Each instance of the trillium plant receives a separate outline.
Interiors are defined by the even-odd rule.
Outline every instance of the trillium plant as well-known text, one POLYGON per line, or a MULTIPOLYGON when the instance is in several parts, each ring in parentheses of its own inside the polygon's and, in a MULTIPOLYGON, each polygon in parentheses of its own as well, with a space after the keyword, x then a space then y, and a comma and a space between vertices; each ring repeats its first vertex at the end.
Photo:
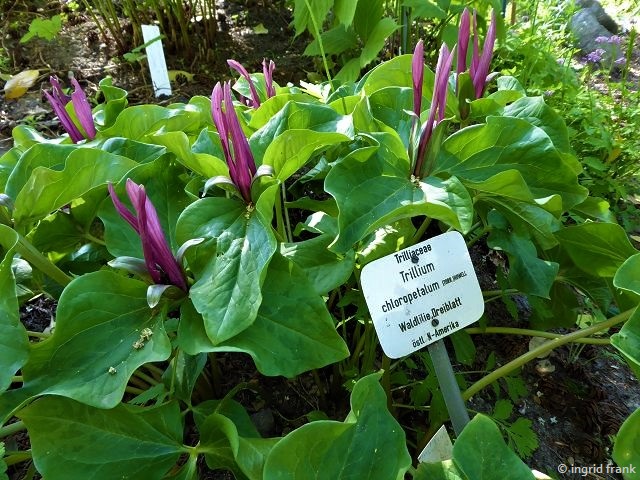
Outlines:
MULTIPOLYGON (((481 51, 476 13, 462 12, 457 45, 441 45, 434 72, 425 63, 424 43, 417 42, 413 55, 397 56, 366 71, 356 83, 278 86, 273 80, 274 62, 264 60, 262 72, 251 74, 233 59, 228 65, 241 75, 235 83, 217 82, 210 96, 195 96, 185 103, 128 106, 126 92, 105 79, 99 85, 104 101, 92 109, 75 79, 70 97, 54 76, 45 95, 67 134, 50 140, 26 124, 13 129, 14 147, 0 158, 0 448, 0 479, 8 467, 27 461, 48 480, 131 478, 196 480, 202 467, 228 470, 241 479, 535 478, 523 460, 535 449, 535 435, 524 421, 525 435, 509 435, 511 419, 477 415, 455 440, 451 460, 418 463, 418 454, 448 416, 429 356, 422 350, 393 362, 382 354, 360 284, 361 269, 370 262, 445 232, 460 231, 470 249, 495 252, 506 266, 494 285, 483 285, 485 301, 511 304, 514 294, 530 303, 529 329, 517 332, 553 339, 482 376, 474 367, 474 334, 513 334, 515 329, 492 326, 492 318, 451 335, 459 368, 471 370, 458 378, 465 400, 511 378, 525 362, 570 342, 613 344, 635 372, 640 374, 640 291, 637 280, 640 257, 602 199, 592 197, 578 179, 579 168, 563 118, 539 97, 529 96, 515 78, 490 72, 499 17, 491 16, 481 51), (319 402, 287 433, 277 437, 257 430, 250 416, 255 410, 245 398, 260 394, 260 384, 273 376, 313 385, 319 402), (55 321, 46 332, 31 332, 20 322, 20 308, 39 295, 53 300, 55 321), (578 315, 585 301, 600 313, 601 321, 578 327, 578 315), (229 385, 238 363, 250 367, 252 381, 229 385), (26 429, 31 447, 23 451, 7 439, 26 429), (321 412, 329 397, 344 399, 342 411, 321 412)), ((640 465, 640 412, 629 417, 616 436, 612 458, 621 466, 640 465)))

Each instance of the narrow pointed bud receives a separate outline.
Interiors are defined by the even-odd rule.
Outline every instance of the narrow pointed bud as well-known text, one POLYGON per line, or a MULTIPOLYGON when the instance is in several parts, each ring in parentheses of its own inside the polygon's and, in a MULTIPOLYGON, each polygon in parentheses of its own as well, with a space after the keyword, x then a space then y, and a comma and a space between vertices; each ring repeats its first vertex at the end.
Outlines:
POLYGON ((231 93, 231 86, 228 82, 221 86, 218 82, 212 91, 212 114, 214 123, 219 133, 223 150, 228 167, 231 180, 247 203, 251 202, 250 188, 252 179, 256 172, 255 162, 246 137, 243 131, 234 108, 231 93))
POLYGON ((492 11, 491 21, 483 47, 482 53, 479 59, 475 73, 472 77, 475 90, 476 98, 482 98, 487 81, 490 65, 492 59, 496 36, 496 18, 495 11, 492 11))
POLYGON ((74 88, 74 90, 71 96, 71 100, 78 120, 88 139, 93 140, 96 135, 96 131, 90 105, 84 92, 75 78, 70 80, 74 88))
POLYGON ((446 104, 446 100, 448 85, 448 79, 453 58, 453 52, 450 52, 446 45, 447 44, 443 44, 440 51, 435 71, 434 88, 427 121, 423 128, 419 144, 416 163, 414 170, 414 174, 416 177, 420 176, 424 159, 429 142, 436 125, 444 119, 446 104))
POLYGON ((469 70, 472 78, 474 78, 478 65, 479 61, 479 42, 477 28, 477 13, 474 9, 473 16, 473 51, 472 56, 471 65, 469 70))
POLYGON ((248 83, 250 89, 251 95, 251 99, 253 108, 258 108, 261 103, 257 91, 253 82, 247 70, 237 61, 232 59, 228 59, 227 62, 230 67, 238 72, 241 76, 245 78, 248 83))
POLYGON ((266 59, 263 59, 263 74, 265 79, 267 95, 267 98, 270 98, 276 95, 274 86, 273 85, 273 73, 275 70, 275 64, 273 60, 269 60, 268 65, 266 59))
POLYGON ((154 283, 159 284, 171 284, 180 288, 184 291, 188 290, 187 282, 181 267, 173 255, 163 232, 159 218, 155 208, 146 194, 144 186, 134 183, 131 179, 127 179, 126 186, 127 194, 136 213, 135 215, 121 202, 112 185, 108 185, 109 193, 116 209, 121 216, 129 223, 139 236, 141 240, 146 268, 154 283))
POLYGON ((421 112, 422 94, 424 71, 424 48, 423 41, 419 40, 415 47, 412 59, 412 72, 413 94, 413 109, 415 114, 419 117, 421 112))
POLYGON ((458 75, 466 71, 466 60, 470 35, 470 15, 469 10, 465 8, 461 16, 457 46, 457 65, 456 72, 458 75))

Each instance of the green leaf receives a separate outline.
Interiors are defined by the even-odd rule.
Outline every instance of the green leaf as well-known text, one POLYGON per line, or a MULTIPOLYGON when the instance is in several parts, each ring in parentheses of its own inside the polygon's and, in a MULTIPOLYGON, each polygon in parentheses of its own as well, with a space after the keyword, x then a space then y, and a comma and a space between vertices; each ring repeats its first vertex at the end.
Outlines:
POLYGON ((137 165, 130 159, 97 150, 83 148, 75 150, 68 155, 63 171, 56 171, 43 167, 36 168, 15 200, 14 217, 16 224, 23 224, 35 221, 45 217, 50 213, 59 208, 84 195, 94 188, 104 186, 108 181, 115 182, 120 180, 125 173, 137 165))
POLYGON ((4 250, 4 257, 0 263, 0 314, 0 329, 2 333, 0 337, 0 392, 6 390, 11 383, 12 377, 25 363, 29 355, 29 342, 26 330, 20 321, 19 308, 16 290, 16 282, 13 274, 12 265, 14 254, 14 248, 18 241, 18 234, 8 227, 0 224, 0 244, 4 250))
POLYGON ((640 253, 637 253, 624 261, 624 262, 616 272, 613 282, 616 287, 635 293, 636 295, 640 295, 640 253))
POLYGON ((0 410, 15 408, 14 398, 22 392, 31 396, 46 394, 65 396, 98 408, 112 408, 121 401, 129 378, 137 368, 148 362, 166 360, 171 352, 171 346, 164 329, 165 315, 149 309, 146 298, 147 285, 139 281, 117 275, 108 271, 98 271, 76 278, 63 291, 58 304, 54 333, 48 339, 32 346, 32 353, 23 368, 24 386, 14 394, 0 397, 0 410), (151 333, 143 338, 143 329, 149 329, 151 333))
POLYGON ((525 418, 518 418, 513 424, 509 425, 505 428, 508 436, 509 444, 519 455, 522 458, 529 458, 539 447, 538 437, 532 427, 532 421, 525 418))
POLYGON ((616 437, 612 456, 618 466, 627 470, 627 474, 623 474, 624 480, 632 480, 637 477, 638 465, 640 465, 640 409, 637 409, 634 413, 627 418, 621 427, 616 437), (634 469, 632 473, 630 469, 634 469))
POLYGON ((562 198, 563 209, 567 210, 583 201, 587 195, 587 190, 578 184, 576 173, 554 146, 548 135, 541 129, 522 119, 510 117, 488 117, 486 125, 476 125, 462 129, 447 138, 443 143, 438 154, 434 173, 447 172, 460 178, 463 182, 468 180, 475 182, 485 181, 498 173, 508 170, 517 170, 526 181, 530 191, 537 200, 560 194, 562 198))
POLYGON ((534 479, 532 472, 506 445, 498 428, 488 417, 478 414, 464 429, 454 444, 453 455, 453 462, 469 480, 493 479, 510 480, 517 480, 534 479))
MULTIPOLYGON (((224 176, 229 177, 229 171, 225 161, 221 158, 223 154, 211 148, 209 152, 201 152, 195 151, 206 139, 210 145, 211 143, 208 130, 204 129, 199 136, 198 141, 192 147, 189 142, 189 138, 185 133, 180 131, 155 134, 150 138, 155 142, 166 147, 169 151, 173 153, 178 161, 193 172, 207 179, 217 176, 224 176)), ((215 135, 212 131, 211 135, 215 135)))
POLYGON ((272 143, 268 145, 263 157, 262 164, 273 166, 275 173, 275 177, 283 182, 299 170, 311 157, 314 153, 319 150, 335 144, 348 141, 349 137, 339 133, 321 132, 316 132, 305 129, 290 129, 275 138, 272 143))
POLYGON ((280 253, 298 265, 306 274, 317 295, 323 295, 346 282, 351 275, 355 265, 355 252, 351 249, 344 255, 337 255, 327 249, 334 237, 330 235, 321 235, 311 239, 294 243, 283 243, 280 247, 280 253))
POLYGON ((430 19, 434 18, 439 19, 445 19, 447 16, 447 12, 445 11, 431 0, 404 0, 401 4, 405 7, 411 8, 411 13, 412 19, 418 18, 425 19, 430 19))
POLYGON ((448 460, 438 463, 420 463, 412 480, 466 480, 454 464, 452 460, 448 460))
POLYGON ((367 39, 359 59, 361 68, 363 68, 373 61, 376 58, 383 48, 388 37, 399 28, 394 19, 389 17, 384 17, 374 26, 367 39))
POLYGON ((97 124, 105 128, 112 126, 118 116, 126 107, 128 103, 127 98, 128 93, 126 90, 113 86, 111 77, 104 77, 99 83, 100 90, 104 97, 105 101, 94 108, 93 112, 94 118, 97 124))
POLYGON ((461 330, 450 336, 454 349, 456 360, 466 366, 470 366, 474 363, 476 354, 476 349, 473 341, 468 333, 465 330, 461 330))
POLYGON ((15 201, 17 196, 27 183, 34 170, 38 167, 43 167, 61 171, 69 154, 79 148, 74 145, 59 145, 47 143, 35 144, 21 155, 19 160, 11 172, 7 180, 5 192, 8 195, 15 201))
POLYGON ((632 246, 623 228, 617 224, 603 223, 585 223, 583 224, 564 228, 554 233, 563 248, 578 268, 592 276, 605 277, 613 277, 622 264, 630 257, 637 254, 637 250, 632 246))
POLYGON ((76 480, 86 479, 99 480, 154 478, 161 478, 188 449, 182 445, 182 421, 178 404, 174 402, 157 407, 141 408, 121 404, 110 410, 94 408, 63 397, 51 396, 37 400, 17 414, 25 423, 28 428, 34 462, 39 472, 46 478, 76 480))
MULTIPOLYGON (((557 263, 543 260, 539 258, 534 243, 512 231, 504 229, 492 222, 493 227, 486 244, 491 248, 506 251, 509 261, 509 273, 508 278, 511 285, 522 292, 549 299, 549 292, 555 280, 559 267, 557 263)), ((490 222, 493 215, 489 214, 490 222)))
POLYGON ((383 0, 368 0, 366 1, 358 2, 353 22, 353 26, 363 43, 367 43, 375 28, 378 24, 384 13, 384 4, 383 0))
POLYGON ((524 97, 517 100, 504 108, 503 115, 510 117, 521 118, 545 131, 557 149, 561 152, 566 153, 571 152, 568 130, 564 121, 560 115, 551 107, 545 103, 543 97, 524 97))
MULTIPOLYGON (((212 469, 222 468, 232 471, 237 479, 262 480, 264 464, 268 454, 279 439, 275 438, 265 439, 252 436, 248 437, 244 436, 235 419, 228 416, 221 410, 219 413, 214 413, 198 422, 198 428, 201 434, 199 449, 203 452, 208 466, 212 469)), ((250 423, 245 411, 244 415, 250 423)))
POLYGON ((378 479, 383 480, 402 478, 412 462, 407 450, 404 432, 386 408, 387 397, 379 383, 380 374, 373 374, 359 380, 354 386, 351 397, 351 410, 344 423, 333 421, 318 421, 307 424, 289 434, 277 443, 267 458, 264 473, 264 480, 324 478, 333 480, 348 479, 369 480, 378 479))
POLYGON ((353 21, 359 0, 334 0, 333 10, 336 16, 340 23, 346 27, 350 26, 353 21))
POLYGON ((611 335, 611 344, 622 353, 637 377, 640 377, 640 309, 636 308, 630 319, 625 323, 619 332, 611 335))
MULTIPOLYGON (((321 34, 321 38, 324 51, 326 55, 340 54, 354 48, 358 45, 358 39, 355 33, 352 29, 348 29, 343 25, 339 25, 321 34)), ((317 56, 322 55, 319 46, 319 41, 316 39, 309 44, 304 51, 303 55, 312 56, 317 56)))
POLYGON ((571 211, 588 219, 597 220, 609 223, 617 223, 615 216, 611 210, 609 202, 602 198, 589 196, 581 203, 573 207, 571 211))
POLYGON ((322 25, 328 12, 333 4, 333 0, 316 0, 312 1, 306 0, 295 0, 294 11, 294 18, 293 23, 295 30, 295 36, 297 37, 306 30, 315 35, 315 30, 313 26, 314 21, 318 25, 322 25))
POLYGON ((20 43, 25 43, 35 36, 37 36, 45 40, 50 41, 56 37, 62 28, 62 15, 55 15, 49 19, 36 18, 30 23, 28 32, 20 39, 20 43))
POLYGON ((342 339, 337 333, 332 319, 321 297, 317 295, 303 271, 293 263, 276 254, 270 263, 262 291, 263 300, 254 323, 238 335, 216 346, 208 339, 201 319, 184 306, 179 333, 180 343, 187 352, 212 351, 225 352, 230 351, 247 353, 252 356, 259 371, 264 375, 293 377, 303 372, 337 362, 348 356, 348 351, 342 339))
POLYGON ((178 399, 190 404, 193 391, 198 378, 202 372, 207 361, 207 354, 190 355, 179 349, 171 361, 169 366, 163 375, 163 382, 167 389, 171 389, 173 396, 178 399))
POLYGON ((194 105, 183 105, 179 108, 167 108, 156 105, 137 105, 132 107, 125 108, 118 116, 113 125, 101 132, 104 137, 123 137, 134 140, 146 141, 148 135, 172 131, 180 131, 189 132, 200 131, 203 125, 200 110, 194 105))
POLYGON ((254 211, 250 212, 244 203, 235 199, 219 198, 206 198, 195 202, 185 209, 178 221, 177 232, 179 243, 195 238, 205 238, 204 242, 188 250, 186 256, 190 267, 195 275, 196 281, 190 290, 189 295, 196 309, 204 318, 207 335, 213 344, 218 344, 242 332, 254 322, 263 297, 261 290, 268 264, 276 249, 276 242, 270 222, 274 196, 278 186, 274 186, 260 198, 254 211))
POLYGON ((6 474, 8 466, 6 464, 4 460, 5 450, 5 448, 4 443, 0 442, 0 480, 9 480, 7 474, 6 474))
POLYGON ((340 211, 339 220, 340 232, 331 248, 338 253, 343 253, 350 249, 368 233, 402 218, 424 215, 440 220, 458 230, 465 232, 470 228, 473 212, 471 199, 465 187, 454 176, 444 180, 434 177, 428 177, 417 183, 412 182, 409 177, 409 159, 399 137, 394 133, 372 133, 369 138, 374 145, 353 151, 331 170, 325 179, 325 190, 335 198, 340 211))
POLYGON ((315 132, 320 132, 345 135, 350 138, 354 136, 353 121, 351 116, 338 114, 334 109, 326 105, 289 101, 285 106, 274 114, 268 110, 264 110, 272 116, 262 127, 251 136, 249 143, 257 165, 262 165, 266 150, 278 136, 289 130, 311 130, 315 132))

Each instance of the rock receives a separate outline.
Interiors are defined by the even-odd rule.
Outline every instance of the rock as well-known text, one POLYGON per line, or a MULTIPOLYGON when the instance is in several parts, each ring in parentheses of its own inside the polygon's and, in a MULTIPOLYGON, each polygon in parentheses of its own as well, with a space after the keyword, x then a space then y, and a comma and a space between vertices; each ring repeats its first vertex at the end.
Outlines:
POLYGON ((251 415, 251 419, 259 433, 264 437, 268 437, 271 436, 275 427, 275 419, 272 410, 268 408, 266 408, 256 412, 251 415))
POLYGON ((600 3, 596 0, 576 0, 576 4, 584 9, 588 9, 592 11, 593 14, 600 24, 612 33, 618 33, 619 27, 612 17, 608 15, 600 3))
POLYGON ((569 26, 577 41, 578 45, 582 52, 586 55, 599 49, 605 50, 601 56, 604 63, 610 63, 617 45, 609 43, 600 43, 595 40, 600 37, 610 38, 612 33, 600 23, 596 17, 591 7, 580 10, 574 14, 570 21, 569 26))

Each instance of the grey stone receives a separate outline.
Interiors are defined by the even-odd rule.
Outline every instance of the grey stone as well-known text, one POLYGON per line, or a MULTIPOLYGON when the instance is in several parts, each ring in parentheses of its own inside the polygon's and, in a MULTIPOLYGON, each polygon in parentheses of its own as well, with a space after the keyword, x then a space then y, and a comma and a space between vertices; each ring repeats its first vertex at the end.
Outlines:
POLYGON ((578 46, 585 55, 590 53, 598 49, 602 49, 606 52, 602 55, 604 63, 610 63, 615 50, 618 46, 608 43, 596 43, 597 37, 611 37, 611 32, 604 27, 597 19, 593 12, 590 8, 580 10, 573 15, 570 22, 570 29, 576 39, 578 46))
POLYGON ((272 410, 268 408, 255 412, 251 415, 251 419, 259 433, 266 438, 272 434, 275 427, 275 419, 272 410))

